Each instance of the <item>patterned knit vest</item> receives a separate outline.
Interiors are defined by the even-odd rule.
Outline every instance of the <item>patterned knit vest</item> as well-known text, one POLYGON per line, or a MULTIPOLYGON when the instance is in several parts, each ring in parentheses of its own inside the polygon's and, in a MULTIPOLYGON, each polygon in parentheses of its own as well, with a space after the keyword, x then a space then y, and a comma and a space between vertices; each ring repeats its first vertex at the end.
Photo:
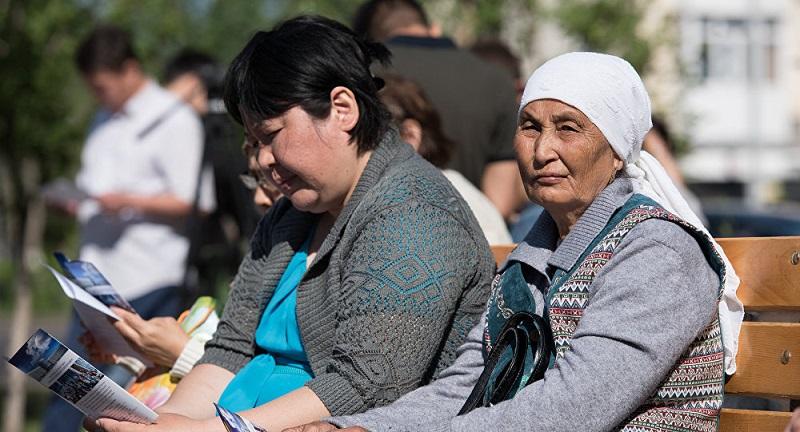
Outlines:
MULTIPOLYGON (((716 431, 723 397, 724 374, 723 349, 719 320, 715 318, 694 340, 683 353, 651 397, 616 429, 624 431, 716 431)), ((558 270, 554 275, 547 297, 548 312, 556 349, 555 367, 559 367, 559 361, 570 348, 570 343, 587 305, 591 300, 589 287, 605 264, 612 259, 617 247, 631 229, 645 220, 657 218, 678 224, 698 241, 713 269, 724 279, 724 265, 709 238, 694 227, 670 213, 648 198, 637 194, 630 198, 623 207, 619 210, 569 271, 558 270)))

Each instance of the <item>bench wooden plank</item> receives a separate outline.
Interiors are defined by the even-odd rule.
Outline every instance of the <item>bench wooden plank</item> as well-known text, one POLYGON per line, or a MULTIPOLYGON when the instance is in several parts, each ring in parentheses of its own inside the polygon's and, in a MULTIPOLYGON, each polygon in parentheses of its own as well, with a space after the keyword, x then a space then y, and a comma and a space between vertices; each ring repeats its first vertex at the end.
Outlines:
POLYGON ((722 409, 719 431, 724 432, 783 432, 785 427, 791 417, 791 413, 787 412, 755 411, 756 410, 722 409))
POLYGON ((741 284, 737 292, 738 296, 748 310, 800 310, 800 237, 743 238, 723 238, 717 239, 736 270, 741 280, 741 284))
POLYGON ((800 399, 800 324, 785 323, 746 322, 742 326, 739 342, 739 352, 737 356, 737 371, 726 384, 725 389, 726 394, 743 394, 781 398, 800 399), (788 358, 784 365, 783 361, 784 352, 788 353, 788 358))
POLYGON ((510 252, 514 249, 516 245, 512 244, 506 245, 495 245, 491 246, 491 250, 494 256, 497 265, 499 266, 503 263, 510 252))

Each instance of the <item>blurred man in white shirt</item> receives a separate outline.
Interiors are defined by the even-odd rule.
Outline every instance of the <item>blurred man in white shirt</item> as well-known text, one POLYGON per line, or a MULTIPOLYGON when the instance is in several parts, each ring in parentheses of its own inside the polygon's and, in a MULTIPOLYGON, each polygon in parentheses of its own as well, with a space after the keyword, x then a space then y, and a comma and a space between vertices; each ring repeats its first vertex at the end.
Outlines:
MULTIPOLYGON (((66 209, 75 212, 80 224, 80 259, 93 263, 145 320, 155 316, 176 316, 180 309, 186 257, 189 246, 185 233, 187 220, 196 211, 209 211, 214 207, 213 182, 206 175, 200 176, 203 141, 203 129, 198 117, 189 107, 160 87, 145 74, 133 49, 129 33, 115 27, 103 26, 95 29, 79 47, 76 54, 76 63, 86 83, 101 107, 92 124, 81 158, 81 167, 75 183, 89 198, 66 209)), ((43 430, 73 432, 80 427, 81 415, 64 404, 51 403, 43 424, 43 430)), ((81 354, 77 338, 83 331, 74 315, 65 343, 81 354)))

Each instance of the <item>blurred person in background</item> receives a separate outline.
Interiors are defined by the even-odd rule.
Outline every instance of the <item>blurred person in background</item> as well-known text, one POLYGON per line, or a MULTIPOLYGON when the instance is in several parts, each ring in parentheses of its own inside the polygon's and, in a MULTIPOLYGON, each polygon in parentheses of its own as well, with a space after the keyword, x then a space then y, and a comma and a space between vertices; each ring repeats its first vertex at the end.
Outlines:
POLYGON ((658 116, 653 116, 652 120, 653 126, 645 137, 642 148, 658 160, 674 184, 683 196, 695 214, 707 225, 700 200, 688 189, 681 171, 675 156, 675 147, 670 130, 664 120, 658 116))
POLYGON ((506 71, 511 77, 516 93, 516 103, 519 104, 525 84, 524 80, 521 74, 521 65, 519 57, 514 54, 508 45, 501 40, 493 37, 480 38, 469 48, 472 53, 485 61, 496 65, 506 71))
POLYGON ((259 165, 257 157, 259 152, 255 151, 258 147, 251 137, 246 136, 242 149, 248 164, 248 172, 240 175, 240 180, 245 187, 251 192, 253 203, 262 215, 267 212, 282 195, 281 193, 270 180, 264 169, 259 165))
POLYGON ((379 95, 391 114, 403 140, 412 146, 420 155, 442 171, 445 176, 461 195, 470 207, 490 245, 511 243, 511 238, 502 217, 489 199, 478 189, 455 170, 445 168, 455 144, 442 132, 440 117, 420 86, 410 80, 396 75, 387 74, 383 76, 385 84, 379 95))
POLYGON ((249 168, 246 159, 240 150, 243 133, 228 115, 222 100, 224 77, 224 69, 208 54, 185 48, 169 60, 164 69, 165 87, 191 106, 200 117, 204 128, 203 166, 213 172, 216 206, 215 210, 206 216, 192 218, 189 228, 190 248, 187 261, 187 280, 185 285, 191 289, 186 307, 197 297, 203 295, 218 296, 217 287, 227 283, 235 273, 242 258, 245 246, 253 232, 259 216, 256 210, 250 193, 238 176, 249 168))
MULTIPOLYGON (((471 52, 482 59, 499 67, 508 72, 513 81, 516 90, 517 104, 519 104, 525 84, 520 72, 520 60, 504 42, 499 39, 490 37, 478 39, 470 48, 471 52)), ((543 211, 541 206, 533 202, 526 202, 519 211, 507 218, 512 241, 517 243, 523 240, 543 211)), ((520 180, 519 187, 524 189, 520 180)))
POLYGON ((515 89, 507 74, 499 68, 482 61, 468 51, 458 48, 450 38, 442 36, 437 26, 431 24, 421 5, 413 0, 372 0, 363 4, 355 15, 353 29, 357 33, 386 44, 392 53, 392 65, 390 71, 413 80, 423 88, 441 116, 444 133, 456 142, 449 167, 459 172, 491 200, 506 220, 527 202, 514 158, 512 143, 516 116, 515 89))
MULTIPOLYGON (((173 95, 160 87, 144 73, 127 32, 114 26, 100 26, 93 30, 77 49, 75 60, 81 75, 101 107, 94 119, 81 156, 81 167, 76 179, 77 187, 90 198, 64 205, 64 210, 76 214, 80 225, 80 259, 93 263, 145 320, 157 316, 176 316, 180 309, 186 259, 189 246, 185 228, 198 192, 202 152, 203 131, 200 121, 191 109, 182 105, 173 95)), ((82 414, 55 396, 47 408, 42 430, 76 432, 80 426, 82 414)), ((81 355, 86 354, 77 339, 84 330, 74 312, 64 343, 81 355)), ((129 372, 119 365, 112 365, 103 372, 124 381, 130 377, 129 372)), ((209 212, 214 206, 212 191, 203 191, 197 207, 209 212)))
MULTIPOLYGON (((224 247, 232 257, 242 256, 237 247, 240 236, 252 235, 252 221, 265 213, 281 195, 257 164, 253 141, 248 137, 240 149, 230 150, 241 137, 237 126, 229 117, 222 101, 224 73, 212 57, 197 51, 183 49, 167 63, 164 73, 166 88, 195 110, 203 121, 205 128, 204 164, 213 164, 218 208, 205 218, 199 220, 202 227, 199 231, 201 244, 213 247, 212 254, 224 247), (208 236, 208 229, 215 230, 223 229, 222 233, 212 232, 213 236, 208 236), (225 242, 214 248, 213 240, 225 242), (243 166, 247 167, 247 171, 237 175, 243 166), (219 238, 220 233, 227 238, 219 238)), ((113 324, 128 342, 157 366, 169 368, 171 378, 176 382, 187 374, 204 353, 204 345, 209 338, 207 334, 187 335, 174 317, 157 317, 145 320, 138 315, 118 308, 113 309, 121 319, 113 324)), ((114 354, 106 351, 95 342, 92 334, 86 333, 81 338, 93 362, 114 363, 114 354)), ((210 270, 219 271, 219 266, 213 266, 210 270)), ((199 281, 203 282, 202 266, 199 281)))
POLYGON ((261 220, 234 282, 220 322, 200 361, 182 380, 169 400, 160 408, 157 423, 145 425, 101 419, 97 422, 108 431, 224 431, 223 425, 215 415, 213 401, 272 431, 333 415, 354 413, 386 404, 435 378, 453 359, 468 330, 478 320, 495 268, 489 247, 466 203, 438 170, 413 151, 390 126, 391 117, 378 98, 379 81, 369 71, 374 61, 388 61, 389 52, 383 45, 362 40, 344 25, 325 18, 302 16, 277 25, 272 31, 257 32, 233 61, 226 77, 225 104, 232 116, 246 128, 248 150, 270 181, 283 195, 261 220))

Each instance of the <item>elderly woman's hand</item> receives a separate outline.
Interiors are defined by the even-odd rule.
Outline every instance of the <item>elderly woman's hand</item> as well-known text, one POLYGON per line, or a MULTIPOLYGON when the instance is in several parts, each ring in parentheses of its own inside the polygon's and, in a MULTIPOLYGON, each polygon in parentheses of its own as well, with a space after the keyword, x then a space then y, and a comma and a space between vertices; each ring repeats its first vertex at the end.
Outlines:
POLYGON ((121 335, 142 354, 155 363, 167 367, 172 367, 175 362, 180 355, 189 339, 189 337, 183 330, 175 319, 171 317, 158 317, 147 320, 142 319, 139 315, 116 307, 112 307, 113 311, 121 318, 113 324, 121 335))
POLYGON ((304 425, 286 429, 282 432, 327 432, 335 430, 341 432, 369 432, 363 428, 358 426, 350 427, 344 429, 340 429, 333 425, 329 423, 320 421, 304 425))

